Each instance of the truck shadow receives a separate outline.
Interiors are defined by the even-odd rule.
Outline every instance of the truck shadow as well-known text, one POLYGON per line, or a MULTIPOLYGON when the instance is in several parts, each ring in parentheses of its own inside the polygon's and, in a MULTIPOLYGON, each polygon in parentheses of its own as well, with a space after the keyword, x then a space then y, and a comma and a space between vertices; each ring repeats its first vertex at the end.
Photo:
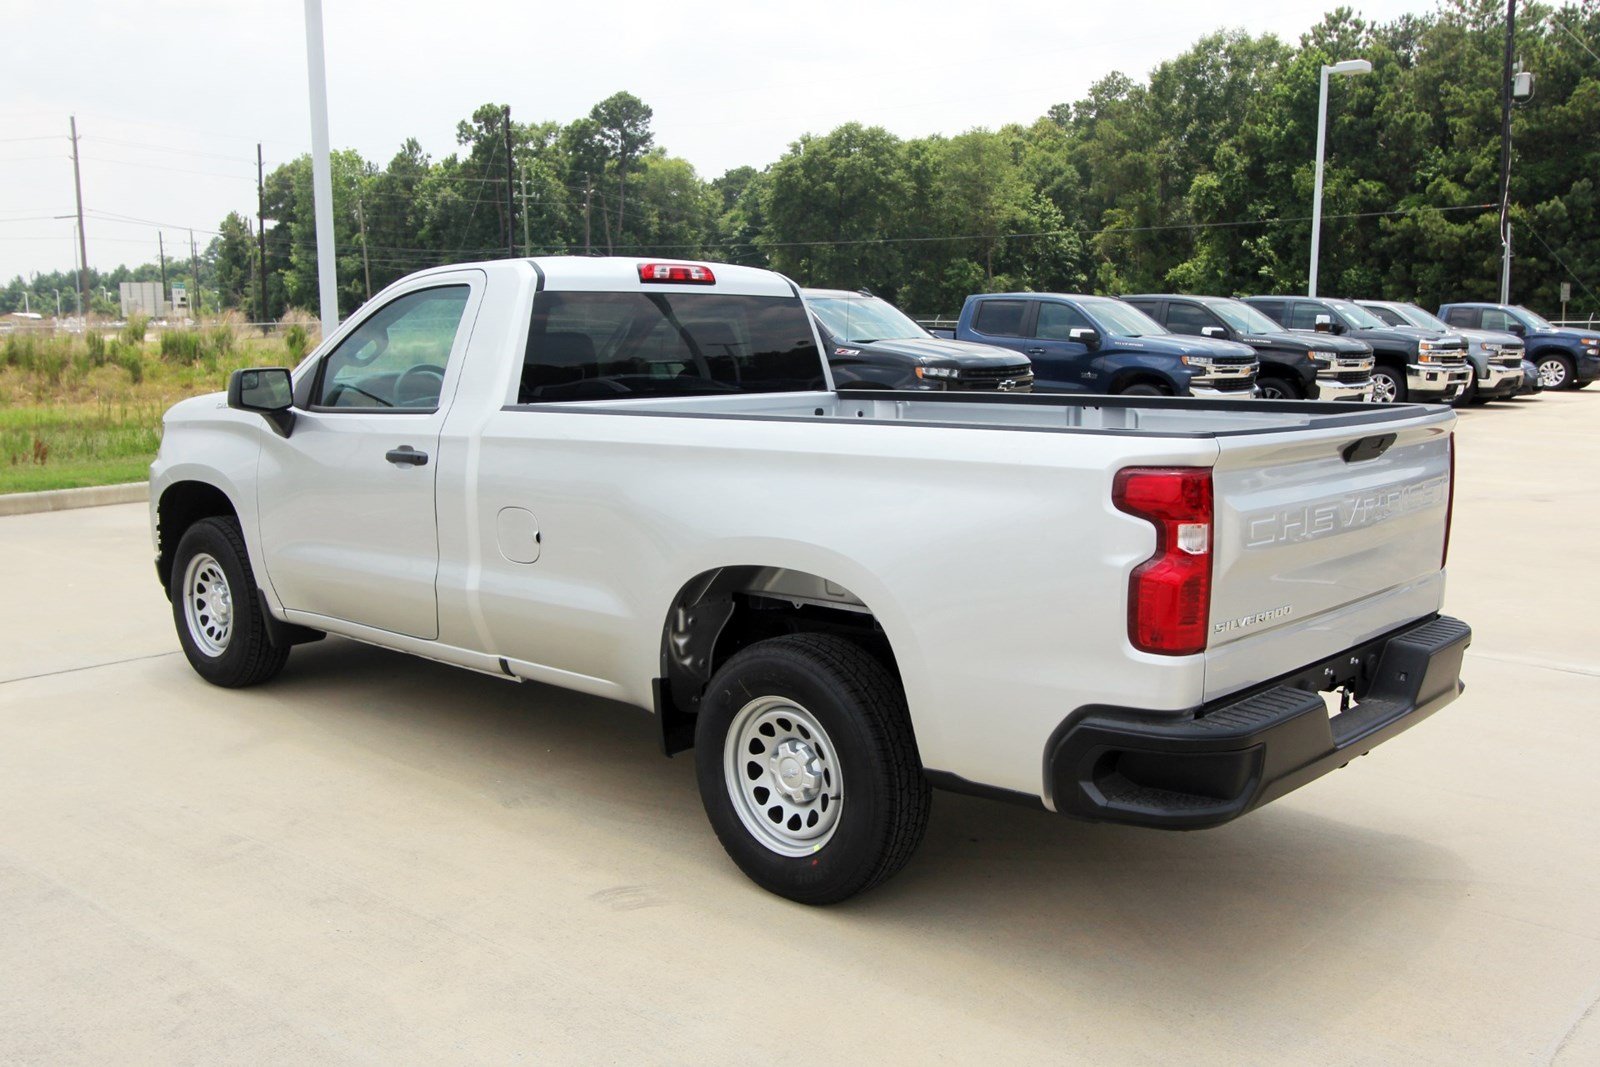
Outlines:
POLYGON ((276 709, 403 764, 426 767, 503 809, 558 809, 645 855, 687 856, 690 884, 658 887, 682 906, 713 905, 739 919, 813 943, 835 943, 858 955, 870 944, 938 943, 956 954, 972 953, 1033 994, 1070 986, 1127 1005, 1152 996, 1185 998, 1197 1012, 1262 998, 1280 1004, 1288 993, 1319 998, 1318 977, 1349 981, 1349 952, 1364 954, 1354 968, 1405 968, 1452 923, 1470 880, 1460 857, 1432 843, 1310 812, 1290 798, 1219 830, 1173 833, 1074 822, 1045 812, 939 792, 926 841, 906 871, 870 894, 830 909, 804 908, 760 893, 732 868, 704 822, 689 756, 661 758, 650 716, 608 701, 529 683, 518 685, 335 639, 297 650, 283 678, 263 691, 276 709))

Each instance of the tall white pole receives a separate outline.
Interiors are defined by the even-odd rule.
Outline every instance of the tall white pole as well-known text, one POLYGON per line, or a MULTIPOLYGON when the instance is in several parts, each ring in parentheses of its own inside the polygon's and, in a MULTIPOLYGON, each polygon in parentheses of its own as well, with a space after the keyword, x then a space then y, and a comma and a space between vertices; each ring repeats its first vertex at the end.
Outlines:
POLYGON ((1317 296, 1325 144, 1330 68, 1324 64, 1321 68, 1315 170, 1313 210, 1309 271, 1308 296, 1313 297, 1317 296))
POLYGON ((312 143, 313 183, 321 323, 324 337, 330 336, 339 324, 337 288, 324 46, 320 0, 305 0, 305 15, 312 143))

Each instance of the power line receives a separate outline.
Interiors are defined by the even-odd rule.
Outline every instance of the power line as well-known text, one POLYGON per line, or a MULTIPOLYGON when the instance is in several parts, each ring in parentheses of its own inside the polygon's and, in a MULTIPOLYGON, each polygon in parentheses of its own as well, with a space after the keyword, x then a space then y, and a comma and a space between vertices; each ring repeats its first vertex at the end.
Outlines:
POLYGON ((1550 246, 1533 227, 1524 220, 1523 225, 1539 242, 1551 256, 1590 296, 1600 300, 1595 293, 1550 246))

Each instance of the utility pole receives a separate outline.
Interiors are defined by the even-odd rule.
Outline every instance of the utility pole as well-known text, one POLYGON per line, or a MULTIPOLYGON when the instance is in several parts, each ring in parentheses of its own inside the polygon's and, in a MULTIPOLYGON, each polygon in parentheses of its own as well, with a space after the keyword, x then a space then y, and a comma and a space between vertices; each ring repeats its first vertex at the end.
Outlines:
POLYGON ((200 319, 202 301, 201 296, 197 251, 192 229, 189 234, 191 250, 191 264, 194 292, 191 298, 191 311, 196 321, 200 319))
POLYGON ((1507 0, 1506 31, 1502 92, 1502 138, 1500 168, 1500 219, 1499 226, 1503 249, 1500 294, 1500 303, 1510 303, 1511 231, 1509 216, 1509 188, 1511 161, 1512 102, 1516 0, 1507 0))
POLYGON ((262 146, 259 142, 257 147, 258 163, 258 212, 257 225, 258 265, 258 315, 257 320, 265 331, 268 318, 265 254, 264 197, 264 169, 262 151, 262 146))
POLYGON ((305 15, 312 150, 314 207, 321 325, 323 337, 330 337, 339 325, 339 315, 335 249, 326 81, 321 0, 305 0, 305 15))
POLYGON ((86 304, 89 300, 87 274, 86 237, 84 227, 84 219, 78 144, 75 116, 71 116, 70 121, 72 145, 78 231, 78 257, 80 263, 78 285, 80 297, 86 304))
POLYGON ((513 160, 512 156, 513 144, 510 108, 508 104, 503 110, 505 143, 506 215, 506 243, 509 257, 516 257, 514 240, 515 214, 513 174, 513 160))
POLYGON ((523 236, 523 243, 522 253, 525 258, 530 254, 529 225, 529 213, 527 195, 527 183, 526 166, 520 168, 521 188, 521 213, 523 236))
POLYGON ((162 293, 158 303, 168 302, 166 263, 165 259, 163 234, 158 229, 158 251, 160 259, 160 272, 162 293))
POLYGON ((586 174, 585 181, 585 186, 583 212, 584 220, 584 247, 586 256, 591 254, 591 235, 590 216, 592 185, 592 177, 586 174))
POLYGON ((366 299, 370 301, 372 293, 372 286, 366 234, 362 201, 358 198, 356 204, 356 209, 362 250, 365 284, 366 299))

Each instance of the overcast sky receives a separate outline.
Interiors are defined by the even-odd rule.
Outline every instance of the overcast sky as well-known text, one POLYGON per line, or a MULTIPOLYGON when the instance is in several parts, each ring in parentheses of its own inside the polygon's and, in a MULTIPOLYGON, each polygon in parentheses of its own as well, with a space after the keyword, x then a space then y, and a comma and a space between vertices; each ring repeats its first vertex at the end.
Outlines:
MULTIPOLYGON (((437 158, 454 150, 454 125, 483 102, 509 103, 515 119, 570 121, 616 90, 632 91, 653 107, 656 142, 712 178, 733 166, 770 164, 797 136, 857 119, 909 137, 1033 120, 1054 103, 1079 99, 1092 82, 1116 69, 1139 78, 1207 32, 1226 26, 1295 40, 1337 0, 1161 0, 872 3, 819 0, 798 4, 610 0, 586 3, 324 0, 331 139, 382 165, 409 135, 437 158)), ((100 269, 155 260, 158 222, 169 251, 186 255, 190 227, 202 247, 228 210, 255 211, 254 144, 263 142, 268 169, 310 148, 302 0, 0 0, 4 56, 0 79, 0 277, 72 267, 73 222, 49 218, 74 212, 68 116, 79 118, 89 263, 100 269)), ((1354 0, 1352 6, 1374 22, 1432 9, 1432 0, 1354 0)))

